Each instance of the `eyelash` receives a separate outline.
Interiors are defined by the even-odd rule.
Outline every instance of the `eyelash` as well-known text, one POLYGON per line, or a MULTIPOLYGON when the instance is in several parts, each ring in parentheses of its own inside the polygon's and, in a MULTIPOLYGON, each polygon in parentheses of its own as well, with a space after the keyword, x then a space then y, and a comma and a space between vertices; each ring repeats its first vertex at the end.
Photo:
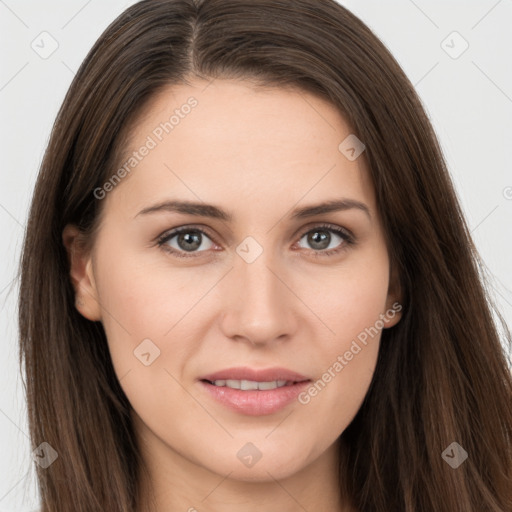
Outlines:
MULTIPOLYGON (((344 242, 339 248, 327 250, 312 250, 312 257, 327 257, 336 255, 347 250, 356 243, 355 237, 346 229, 327 224, 319 224, 305 231, 300 235, 299 240, 305 235, 316 230, 324 230, 334 233, 342 238, 344 242)), ((170 240, 181 233, 193 232, 197 232, 208 237, 212 242, 216 243, 214 239, 204 230, 193 225, 189 225, 174 229, 161 235, 157 240, 157 246, 179 258, 195 258, 197 254, 205 251, 192 252, 188 254, 183 251, 178 251, 165 244, 170 240)))

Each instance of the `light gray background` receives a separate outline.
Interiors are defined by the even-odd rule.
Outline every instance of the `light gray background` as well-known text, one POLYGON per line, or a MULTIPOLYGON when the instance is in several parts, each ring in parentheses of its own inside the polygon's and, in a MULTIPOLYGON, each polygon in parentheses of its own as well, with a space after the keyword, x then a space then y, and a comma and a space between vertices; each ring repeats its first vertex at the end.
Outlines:
MULTIPOLYGON (((512 204, 511 142, 512 138, 512 30, 512 0, 494 0, 398 0, 383 2, 376 0, 345 0, 341 2, 370 26, 392 52, 416 87, 438 135, 477 246, 494 279, 496 300, 509 325, 512 326, 512 272, 510 267, 512 204), (458 58, 454 58, 464 47, 464 39, 470 46, 458 58), (451 35, 456 30, 462 37, 451 35)), ((14 279, 33 185, 55 116, 76 70, 90 48, 105 28, 132 1, 66 0, 36 1, 0 0, 0 107, 1 111, 0 130, 0 227, 2 264, 0 270, 0 331, 1 335, 0 384, 0 512, 34 510, 38 505, 30 443, 27 434, 26 409, 18 366, 16 311, 17 283, 14 279), (49 50, 51 40, 39 35, 45 30, 59 43, 56 51, 44 60, 31 47, 32 42, 49 50)))

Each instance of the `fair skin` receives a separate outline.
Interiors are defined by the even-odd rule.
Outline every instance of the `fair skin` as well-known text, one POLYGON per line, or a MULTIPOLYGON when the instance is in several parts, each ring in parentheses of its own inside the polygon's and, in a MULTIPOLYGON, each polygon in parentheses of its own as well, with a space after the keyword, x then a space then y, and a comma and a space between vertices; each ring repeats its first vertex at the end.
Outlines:
MULTIPOLYGON (((376 323, 400 298, 390 277, 390 260, 364 155, 350 162, 337 148, 352 131, 332 104, 303 91, 257 88, 247 82, 217 79, 209 85, 201 81, 170 87, 155 97, 135 125, 129 151, 139 149, 156 128, 193 95, 199 102, 102 201, 103 218, 91 251, 82 251, 76 242, 76 227, 68 225, 62 237, 72 257, 71 276, 76 291, 80 313, 89 320, 103 323, 115 372, 133 408, 133 421, 156 496, 156 512, 187 511, 239 512, 318 510, 336 512, 352 510, 346 497, 339 495, 337 439, 359 410, 375 371, 380 335, 374 336, 308 404, 295 400, 275 413, 253 417, 224 407, 205 392, 198 378, 209 373, 235 366, 262 368, 279 366, 301 373, 316 382, 350 347, 359 334, 376 323), (172 199, 212 204, 232 214, 232 221, 162 210, 140 215, 141 210, 172 199), (369 209, 351 208, 299 219, 291 217, 295 209, 341 198, 362 202, 369 209), (157 238, 173 228, 192 225, 205 231, 198 248, 192 250, 176 236, 158 247, 157 238), (159 348, 161 354, 147 367, 133 353, 146 338, 159 348), (250 264, 237 253, 237 247, 250 235, 263 251, 250 264), (263 455, 251 468, 241 462, 236 453, 249 442, 263 455), (348 229, 355 239, 353 246, 320 224, 348 229), (315 229, 328 239, 323 249, 314 244, 315 229), (165 246, 190 256, 180 258, 165 250, 165 246), (330 250, 331 255, 313 255, 330 250)), ((401 317, 385 318, 384 329, 394 326, 401 317)))

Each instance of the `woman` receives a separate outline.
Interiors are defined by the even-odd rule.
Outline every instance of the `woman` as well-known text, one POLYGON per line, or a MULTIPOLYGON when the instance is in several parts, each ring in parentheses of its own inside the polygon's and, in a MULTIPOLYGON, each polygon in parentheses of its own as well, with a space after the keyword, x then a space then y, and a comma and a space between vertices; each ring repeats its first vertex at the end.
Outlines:
POLYGON ((480 273, 481 266, 433 131, 413 87, 391 55, 364 24, 335 1, 145 0, 127 9, 100 37, 75 77, 57 119, 35 189, 23 254, 20 299, 21 358, 24 364, 31 434, 36 452, 43 511, 298 510, 353 511, 503 511, 512 510, 512 378, 480 273))

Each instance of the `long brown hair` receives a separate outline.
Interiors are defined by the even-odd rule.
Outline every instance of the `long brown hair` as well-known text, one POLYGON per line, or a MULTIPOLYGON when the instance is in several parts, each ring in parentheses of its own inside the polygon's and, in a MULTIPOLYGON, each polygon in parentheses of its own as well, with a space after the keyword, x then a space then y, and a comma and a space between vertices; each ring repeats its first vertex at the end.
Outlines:
POLYGON ((21 352, 20 363, 25 372, 30 432, 34 447, 45 441, 57 451, 59 458, 48 468, 37 467, 43 512, 135 512, 138 502, 138 483, 144 468, 130 419, 130 405, 114 373, 102 325, 85 319, 76 311, 67 255, 62 242, 62 230, 67 223, 77 224, 90 241, 102 207, 92 192, 111 178, 130 127, 149 99, 166 85, 184 83, 189 77, 251 79, 261 85, 297 87, 327 99, 339 110, 366 147, 364 155, 369 165, 392 262, 403 291, 403 318, 394 328, 383 330, 375 375, 359 412, 341 437, 345 457, 340 486, 346 484, 356 507, 363 512, 455 512, 512 511, 512 380, 505 349, 512 337, 486 290, 485 268, 473 244, 433 130, 413 87, 391 54, 363 22, 333 0, 144 0, 127 9, 106 29, 81 65, 58 114, 35 188, 22 255, 19 318, 21 352), (441 453, 455 441, 468 453, 468 458, 455 470, 443 458, 441 453), (504 326, 500 333, 493 311, 504 326))

